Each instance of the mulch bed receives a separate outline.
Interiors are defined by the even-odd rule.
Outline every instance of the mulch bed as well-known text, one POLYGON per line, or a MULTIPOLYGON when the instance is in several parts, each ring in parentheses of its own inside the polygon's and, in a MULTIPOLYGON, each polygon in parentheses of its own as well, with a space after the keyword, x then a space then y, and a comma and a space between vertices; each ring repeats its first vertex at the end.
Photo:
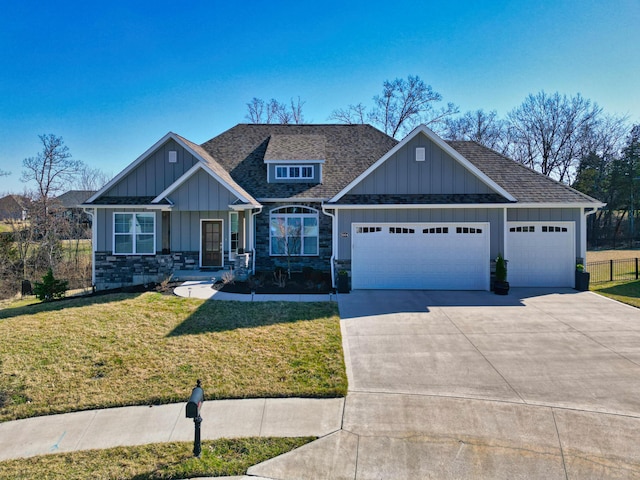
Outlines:
POLYGON ((305 275, 301 273, 292 272, 290 276, 285 274, 284 282, 284 286, 278 285, 272 273, 259 273, 251 278, 250 281, 229 283, 218 282, 213 287, 220 291, 231 293, 251 294, 252 292, 258 294, 327 294, 335 291, 331 286, 331 278, 329 273, 320 273, 316 272, 312 275, 305 275))

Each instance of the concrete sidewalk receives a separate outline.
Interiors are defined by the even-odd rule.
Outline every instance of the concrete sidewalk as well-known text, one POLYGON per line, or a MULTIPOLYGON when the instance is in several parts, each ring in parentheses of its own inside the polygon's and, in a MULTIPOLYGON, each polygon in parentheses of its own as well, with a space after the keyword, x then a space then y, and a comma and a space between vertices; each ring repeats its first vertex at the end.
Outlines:
POLYGON ((247 302, 270 301, 301 302, 316 302, 337 301, 337 295, 332 293, 326 294, 238 294, 221 292, 213 288, 213 281, 187 281, 174 289, 174 293, 178 296, 186 298, 211 299, 229 301, 242 301, 247 302))
MULTIPOLYGON (((88 411, 30 418, 16 421, 0 423, 0 461, 15 458, 21 458, 53 453, 177 441, 194 441, 194 421, 185 417, 185 403, 159 406, 137 406, 88 411)), ((219 438, 313 436, 322 437, 340 430, 345 399, 312 399, 291 398, 287 399, 254 399, 205 401, 202 408, 202 439, 207 440, 219 438)))

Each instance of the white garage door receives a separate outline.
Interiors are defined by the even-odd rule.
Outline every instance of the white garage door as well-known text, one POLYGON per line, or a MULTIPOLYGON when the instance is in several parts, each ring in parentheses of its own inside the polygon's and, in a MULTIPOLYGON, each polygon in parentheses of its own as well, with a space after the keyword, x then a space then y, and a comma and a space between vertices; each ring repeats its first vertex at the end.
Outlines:
POLYGON ((428 223, 359 223, 352 226, 352 288, 357 289, 428 289, 451 290, 488 290, 490 257, 489 246, 489 223, 444 223, 440 224, 428 223))
POLYGON ((508 222, 507 244, 508 248, 508 280, 511 286, 533 286, 574 287, 575 255, 575 222, 508 222))

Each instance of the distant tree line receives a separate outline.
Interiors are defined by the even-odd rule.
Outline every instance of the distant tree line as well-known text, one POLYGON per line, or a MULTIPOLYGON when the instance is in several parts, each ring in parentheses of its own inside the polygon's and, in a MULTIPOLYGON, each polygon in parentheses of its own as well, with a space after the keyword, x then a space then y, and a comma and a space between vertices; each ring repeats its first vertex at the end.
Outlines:
MULTIPOLYGON (((627 117, 607 114, 596 103, 577 94, 573 96, 542 91, 527 96, 522 103, 500 118, 495 110, 487 111, 483 109, 461 113, 459 107, 452 103, 442 104, 442 96, 417 76, 409 75, 406 79, 384 80, 381 94, 372 97, 373 102, 370 107, 360 103, 333 110, 328 120, 348 124, 368 123, 396 138, 403 137, 419 124, 425 124, 444 139, 475 141, 517 161, 544 175, 571 186, 608 204, 606 208, 589 217, 589 241, 602 246, 630 243, 639 235, 636 215, 640 202, 640 162, 638 152, 639 125, 630 125, 627 117)), ((252 123, 304 123, 302 107, 305 103, 298 97, 297 101, 286 104, 273 99, 269 103, 256 98, 247 104, 248 112, 247 119, 252 123)))

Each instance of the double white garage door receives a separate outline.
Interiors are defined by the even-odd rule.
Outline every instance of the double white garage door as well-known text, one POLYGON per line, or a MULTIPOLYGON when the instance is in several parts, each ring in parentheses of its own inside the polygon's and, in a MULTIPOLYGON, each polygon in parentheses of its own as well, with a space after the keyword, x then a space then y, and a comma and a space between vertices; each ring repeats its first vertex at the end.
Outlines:
MULTIPOLYGON (((446 290, 488 290, 490 275, 490 225, 486 223, 359 223, 352 226, 352 289, 423 289, 446 290)), ((507 235, 508 280, 512 286, 539 286, 572 287, 575 256, 574 222, 508 222, 507 235)))
POLYGON ((432 223, 382 224, 353 224, 352 235, 352 289, 434 289, 485 290, 489 289, 489 223, 450 223, 436 224, 432 223))

